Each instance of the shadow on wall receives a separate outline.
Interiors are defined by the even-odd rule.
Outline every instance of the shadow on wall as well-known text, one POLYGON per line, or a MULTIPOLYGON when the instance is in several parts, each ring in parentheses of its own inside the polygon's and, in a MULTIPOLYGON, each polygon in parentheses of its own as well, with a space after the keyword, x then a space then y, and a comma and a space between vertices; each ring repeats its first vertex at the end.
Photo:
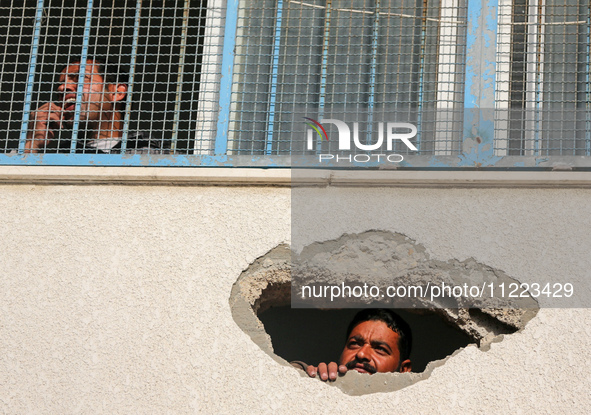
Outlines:
MULTIPOLYGON (((288 361, 299 360, 315 365, 320 362, 336 361, 339 357, 345 344, 345 338, 347 326, 359 309, 322 310, 314 309, 293 309, 289 306, 271 307, 257 316, 270 336, 274 352, 279 356, 288 361)), ((402 310, 395 310, 411 327, 413 335, 413 345, 411 355, 411 360, 413 367, 413 372, 422 372, 429 362, 445 358, 457 350, 475 342, 471 337, 446 323, 441 317, 431 312, 426 311, 422 314, 417 314, 402 310)))

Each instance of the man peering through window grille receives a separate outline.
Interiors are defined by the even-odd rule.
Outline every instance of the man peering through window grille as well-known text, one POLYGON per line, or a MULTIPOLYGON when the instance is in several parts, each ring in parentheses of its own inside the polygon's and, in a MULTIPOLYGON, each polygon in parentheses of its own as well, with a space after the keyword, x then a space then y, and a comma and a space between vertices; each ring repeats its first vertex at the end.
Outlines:
MULTIPOLYGON (((121 152, 124 123, 124 109, 128 89, 127 76, 119 66, 97 58, 88 58, 85 66, 80 61, 72 61, 59 73, 58 84, 52 102, 42 103, 31 115, 25 147, 25 153, 53 152, 63 150, 69 152, 69 145, 67 151, 59 142, 63 133, 74 127, 76 109, 79 105, 79 137, 77 141, 77 152, 116 153, 121 152), (81 71, 81 65, 85 67, 81 99, 78 103, 77 88, 81 71)), ((167 151, 161 147, 162 141, 145 133, 129 131, 127 142, 127 153, 138 153, 161 154, 167 151)))

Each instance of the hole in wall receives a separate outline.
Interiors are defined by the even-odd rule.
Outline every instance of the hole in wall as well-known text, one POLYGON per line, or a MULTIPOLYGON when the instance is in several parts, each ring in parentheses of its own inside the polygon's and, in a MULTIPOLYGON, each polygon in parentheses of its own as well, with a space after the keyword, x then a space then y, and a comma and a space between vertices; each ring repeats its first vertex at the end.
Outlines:
MULTIPOLYGON (((240 275, 232 290, 230 302, 234 320, 253 340, 256 344, 278 362, 287 366, 289 361, 298 360, 313 364, 323 361, 333 361, 338 358, 344 345, 347 326, 358 309, 300 309, 291 307, 291 252, 288 245, 280 245, 256 260, 240 275)), ((537 312, 537 308, 530 307, 521 309, 513 308, 478 309, 474 308, 421 308, 396 310, 409 324, 413 332, 413 348, 411 354, 413 373, 380 373, 369 376, 351 372, 331 384, 351 395, 356 395, 397 390, 429 377, 434 368, 443 364, 449 356, 459 352, 467 345, 474 344, 486 352, 493 341, 499 341, 499 336, 513 333, 523 328, 537 312)), ((346 235, 347 240, 355 239, 356 235, 346 235)), ((362 239, 368 236, 368 232, 358 235, 362 239)), ((461 267, 465 264, 456 261, 461 267)), ((469 260, 472 267, 474 260, 469 260)))

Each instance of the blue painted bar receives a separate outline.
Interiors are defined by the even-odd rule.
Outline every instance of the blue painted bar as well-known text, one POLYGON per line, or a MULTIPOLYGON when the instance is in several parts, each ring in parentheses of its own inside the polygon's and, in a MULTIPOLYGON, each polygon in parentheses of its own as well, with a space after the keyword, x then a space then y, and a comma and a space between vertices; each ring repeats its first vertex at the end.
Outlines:
POLYGON ((540 71, 537 71, 536 75, 535 92, 535 98, 534 123, 534 155, 537 156, 539 155, 540 145, 540 136, 541 126, 540 113, 542 109, 542 103, 541 96, 542 92, 541 88, 542 84, 542 75, 540 71))
MULTIPOLYGON (((542 72, 536 69, 535 96, 534 126, 534 156, 538 156, 540 148, 540 134, 542 126, 540 116, 542 109, 542 102, 541 98, 542 92, 542 81, 543 77, 542 72)), ((535 54, 540 53, 539 51, 540 45, 536 45, 538 50, 535 54)), ((538 31, 542 29, 539 26, 538 31)))
POLYGON ((266 154, 272 154, 274 124, 277 88, 279 63, 279 58, 281 39, 281 31, 283 7, 283 0, 278 0, 277 6, 274 39, 274 45, 272 63, 271 85, 270 90, 268 120, 267 131, 266 150, 266 154))
POLYGON ((368 104, 368 112, 366 144, 372 144, 372 131, 374 114, 375 96, 376 71, 377 63, 377 55, 379 32, 379 28, 380 0, 376 0, 375 3, 372 37, 372 52, 370 72, 370 80, 368 104))
POLYGON ((234 54, 236 39, 239 0, 227 0, 226 15, 223 49, 219 98, 219 109, 216 133, 214 152, 217 155, 222 155, 227 153, 228 143, 228 136, 233 74, 234 54))
POLYGON ((83 45, 80 60, 79 76, 78 80, 73 128, 70 151, 71 153, 75 153, 76 149, 79 129, 81 110, 81 105, 83 98, 83 91, 85 80, 86 67, 88 54, 88 49, 90 37, 90 31, 92 19, 93 4, 93 0, 88 0, 87 4, 86 17, 83 38, 83 45))
MULTIPOLYGON (((330 24, 332 0, 327 0, 325 8, 324 29, 323 41, 322 62, 321 67, 320 90, 318 108, 318 119, 320 123, 324 117, 325 107, 328 60, 329 39, 330 33, 330 24)), ((321 151, 322 139, 318 136, 316 146, 316 151, 319 155, 321 151)))
POLYGON ((418 150, 417 154, 421 154, 421 144, 422 122, 422 118, 424 83, 424 75, 425 67, 424 63, 425 59, 426 33, 426 10, 424 6, 423 6, 421 22, 420 52, 419 86, 418 102, 417 125, 416 146, 418 150))
POLYGON ((466 76, 464 98, 464 108, 484 108, 494 103, 495 85, 495 71, 498 5, 498 0, 468 0, 467 22, 468 20, 466 51, 466 76))
POLYGON ((494 118, 495 96, 497 30, 498 0, 468 0, 467 19, 467 37, 464 105, 464 133, 460 167, 482 167, 494 165, 500 158, 494 155, 494 118))
POLYGON ((586 115, 586 135, 585 140, 586 152, 586 156, 591 156, 591 74, 590 76, 591 70, 591 4, 588 9, 587 20, 587 51, 586 74, 586 103, 585 107, 586 115))
POLYGON ((132 100, 137 53, 139 34, 139 30, 141 15, 142 0, 137 0, 134 23, 134 30, 133 34, 129 76, 126 107, 125 111, 124 122, 121 145, 121 153, 125 153, 127 145, 128 133, 129 129, 132 100))
POLYGON ((18 151, 19 155, 23 153, 25 148, 32 103, 32 98, 35 76, 38 52, 40 34, 43 12, 44 0, 38 0, 36 8, 35 23, 31 52, 31 56, 28 71, 27 84, 21 129, 18 151))
POLYGON ((275 160, 273 156, 262 155, 258 156, 231 156, 221 155, 217 156, 203 155, 166 155, 112 154, 82 154, 78 153, 72 154, 34 153, 21 155, 15 154, 0 154, 0 166, 4 165, 17 166, 21 165, 38 166, 81 166, 85 167, 92 166, 133 167, 238 167, 258 167, 273 168, 278 167, 291 168, 290 163, 275 160))
MULTIPOLYGON (((466 40, 466 50, 468 51, 466 55, 464 103, 464 107, 465 109, 477 107, 478 98, 476 93, 473 90, 473 77, 476 76, 476 69, 474 66, 473 56, 477 41, 476 30, 478 26, 479 14, 479 0, 468 0, 468 5, 467 18, 468 24, 466 40)), ((478 57, 474 60, 478 62, 478 57)))
MULTIPOLYGON (((211 156, 207 155, 178 155, 98 154, 36 154, 0 154, 0 166, 86 166, 170 167, 213 167, 280 168, 320 168, 340 169, 359 168, 375 168, 384 167, 383 161, 360 162, 344 163, 332 160, 323 162, 319 165, 317 156, 312 156, 302 160, 299 156, 261 155, 254 156, 228 155, 211 156)), ((569 165, 586 169, 591 168, 591 158, 578 156, 541 157, 525 156, 507 156, 498 158, 495 166, 489 165, 490 170, 522 170, 535 171, 551 169, 556 161, 569 165)), ((399 163, 391 163, 391 166, 419 170, 466 170, 465 160, 456 156, 409 156, 399 163)))

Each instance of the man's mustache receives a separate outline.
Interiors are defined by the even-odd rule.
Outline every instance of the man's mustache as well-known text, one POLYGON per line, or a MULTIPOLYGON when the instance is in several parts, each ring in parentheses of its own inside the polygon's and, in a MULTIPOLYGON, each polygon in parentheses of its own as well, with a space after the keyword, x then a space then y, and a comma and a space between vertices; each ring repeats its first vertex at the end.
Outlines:
POLYGON ((363 367, 364 370, 371 374, 377 373, 377 369, 373 366, 366 362, 361 362, 356 359, 353 360, 345 364, 345 365, 349 371, 359 365, 363 367))

